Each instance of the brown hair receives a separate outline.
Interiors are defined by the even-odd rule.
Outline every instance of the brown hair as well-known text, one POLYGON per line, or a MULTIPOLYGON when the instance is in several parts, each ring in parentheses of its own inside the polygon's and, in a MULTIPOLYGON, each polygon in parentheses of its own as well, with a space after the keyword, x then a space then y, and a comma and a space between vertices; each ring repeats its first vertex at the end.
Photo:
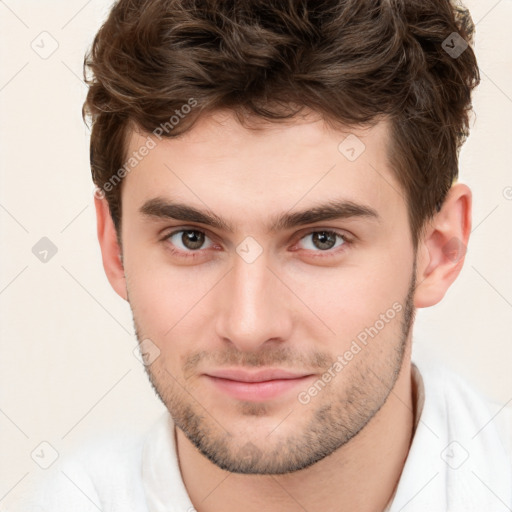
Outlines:
POLYGON ((472 47, 474 26, 468 11, 445 0, 117 0, 84 60, 84 75, 90 87, 81 113, 92 120, 90 149, 93 181, 106 197, 119 239, 121 218, 121 181, 128 171, 126 148, 127 137, 133 128, 160 137, 173 137, 190 129, 201 114, 224 108, 232 109, 241 121, 247 114, 275 122, 292 118, 305 107, 320 113, 327 121, 349 126, 369 126, 383 118, 390 120, 389 163, 404 190, 415 247, 422 226, 440 207, 458 172, 458 151, 468 135, 472 91, 481 79, 472 47))

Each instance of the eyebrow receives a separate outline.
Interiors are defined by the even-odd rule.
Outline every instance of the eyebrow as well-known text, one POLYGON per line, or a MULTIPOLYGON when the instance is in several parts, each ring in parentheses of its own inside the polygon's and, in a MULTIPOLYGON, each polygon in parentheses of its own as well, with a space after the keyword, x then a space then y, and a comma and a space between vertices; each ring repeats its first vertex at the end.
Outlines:
MULTIPOLYGON (((281 214, 272 218, 268 228, 269 233, 289 229, 312 223, 331 220, 357 218, 373 219, 379 221, 380 217, 376 210, 366 205, 359 204, 349 200, 339 199, 316 205, 303 210, 281 214)), ((160 197, 147 200, 138 210, 146 217, 156 219, 169 219, 203 224, 231 233, 235 231, 233 225, 209 210, 201 210, 186 204, 165 199, 160 197)))

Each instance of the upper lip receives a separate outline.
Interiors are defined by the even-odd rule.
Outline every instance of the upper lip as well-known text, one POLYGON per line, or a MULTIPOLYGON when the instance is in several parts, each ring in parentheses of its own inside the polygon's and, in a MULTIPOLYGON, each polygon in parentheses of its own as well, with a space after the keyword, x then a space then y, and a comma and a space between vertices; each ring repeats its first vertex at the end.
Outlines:
POLYGON ((261 382, 282 379, 292 379, 301 378, 310 375, 306 373, 299 373, 281 369, 266 369, 254 371, 250 371, 238 369, 223 369, 221 370, 210 371, 205 374, 212 377, 222 378, 235 381, 246 382, 261 382))

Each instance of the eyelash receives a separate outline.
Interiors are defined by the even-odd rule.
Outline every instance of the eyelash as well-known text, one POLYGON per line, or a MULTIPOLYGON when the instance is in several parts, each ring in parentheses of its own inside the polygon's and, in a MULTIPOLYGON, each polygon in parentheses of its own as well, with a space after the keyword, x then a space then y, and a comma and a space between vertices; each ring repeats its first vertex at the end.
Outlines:
MULTIPOLYGON (((313 252, 309 257, 318 258, 330 257, 346 250, 352 243, 351 238, 345 234, 332 229, 315 229, 303 234, 299 239, 297 243, 307 237, 317 233, 325 233, 334 235, 342 240, 343 242, 340 246, 325 250, 326 251, 318 250, 313 252)), ((184 228, 170 232, 159 241, 165 242, 172 255, 185 259, 189 258, 193 259, 201 256, 206 249, 202 249, 183 251, 175 248, 169 239, 174 235, 188 231, 199 232, 210 238, 206 232, 195 228, 184 228)), ((307 251, 309 249, 303 249, 307 251)))

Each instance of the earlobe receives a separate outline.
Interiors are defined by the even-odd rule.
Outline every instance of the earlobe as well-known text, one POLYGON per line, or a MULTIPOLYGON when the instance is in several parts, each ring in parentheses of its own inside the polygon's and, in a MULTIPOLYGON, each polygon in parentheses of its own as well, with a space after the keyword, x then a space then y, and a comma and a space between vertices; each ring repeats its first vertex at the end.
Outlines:
POLYGON ((123 264, 121 258, 121 249, 118 242, 115 227, 110 212, 107 200, 105 198, 101 198, 94 196, 97 221, 97 234, 102 254, 103 266, 108 279, 111 285, 118 295, 127 300, 126 282, 123 264))
POLYGON ((429 223, 424 235, 419 243, 417 259, 417 282, 414 303, 415 307, 419 308, 432 306, 440 302, 461 271, 464 261, 471 230, 471 190, 466 185, 457 183, 451 188, 441 209, 429 223))

